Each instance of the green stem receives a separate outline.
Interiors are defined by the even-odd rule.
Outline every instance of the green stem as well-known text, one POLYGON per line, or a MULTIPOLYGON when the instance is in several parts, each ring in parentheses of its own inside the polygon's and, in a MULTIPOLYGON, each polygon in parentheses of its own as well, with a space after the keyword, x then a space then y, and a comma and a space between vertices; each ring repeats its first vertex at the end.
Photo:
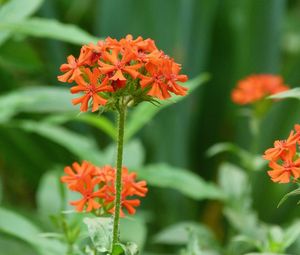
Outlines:
POLYGON ((126 113, 126 105, 121 105, 118 111, 118 122, 117 126, 118 130, 117 143, 117 152, 116 171, 116 175, 115 188, 116 192, 115 203, 115 210, 114 215, 113 230, 112 251, 119 240, 119 223, 121 204, 122 181, 122 164, 123 156, 124 134, 125 123, 126 113))

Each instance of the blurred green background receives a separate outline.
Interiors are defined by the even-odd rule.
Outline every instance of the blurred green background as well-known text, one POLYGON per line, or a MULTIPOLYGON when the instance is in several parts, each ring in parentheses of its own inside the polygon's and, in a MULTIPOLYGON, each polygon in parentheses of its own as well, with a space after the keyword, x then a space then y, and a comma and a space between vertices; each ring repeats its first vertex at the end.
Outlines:
MULTIPOLYGON (((37 208, 36 196, 41 178, 46 172, 58 165, 63 166, 82 159, 81 155, 87 155, 94 148, 104 151, 113 140, 103 130, 104 123, 100 124, 100 130, 93 124, 93 120, 75 121, 70 119, 78 114, 72 110, 69 99, 65 84, 59 84, 56 78, 59 73, 59 67, 70 53, 77 56, 81 45, 97 38, 113 37, 120 38, 128 34, 154 39, 159 47, 183 66, 183 71, 192 79, 202 73, 209 73, 210 79, 179 103, 162 110, 144 125, 135 136, 133 153, 144 153, 145 164, 164 163, 172 166, 189 170, 207 181, 216 182, 219 166, 224 161, 239 162, 229 153, 224 153, 212 158, 205 155, 208 148, 218 142, 232 142, 248 151, 252 139, 246 117, 239 114, 241 107, 233 104, 230 99, 230 93, 238 80, 250 74, 261 73, 280 74, 291 87, 297 87, 300 83, 300 1, 296 0, 107 0, 14 0, 8 1, 0 0, 0 153, 1 205, 33 219, 37 208), (65 24, 75 25, 70 27, 65 24)), ((214 232, 221 244, 228 240, 228 224, 222 215, 222 203, 211 200, 194 199, 177 190, 170 189, 171 183, 165 187, 150 187, 149 196, 142 201, 142 210, 149 220, 148 237, 169 225, 182 221, 193 221, 205 224, 214 232)), ((277 210, 277 202, 292 187, 271 183, 265 171, 257 171, 249 175, 252 191, 253 208, 262 221, 272 224, 289 224, 299 215, 297 200, 291 199, 277 210)), ((275 139, 284 138, 299 120, 300 108, 299 101, 290 99, 274 104, 262 123, 259 136, 259 154, 269 147, 275 139)), ((146 249, 171 252, 173 248, 152 244, 150 236, 146 243, 146 249)), ((114 120, 113 115, 104 113, 105 120, 114 120)))

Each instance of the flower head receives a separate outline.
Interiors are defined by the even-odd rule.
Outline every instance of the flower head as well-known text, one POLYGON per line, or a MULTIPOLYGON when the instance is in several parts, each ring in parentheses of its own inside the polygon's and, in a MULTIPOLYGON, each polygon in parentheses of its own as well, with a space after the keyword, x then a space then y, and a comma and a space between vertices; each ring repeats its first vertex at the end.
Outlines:
POLYGON ((78 59, 71 55, 67 59, 68 63, 62 64, 60 69, 64 74, 58 76, 58 80, 62 82, 76 82, 75 86, 71 88, 71 93, 83 93, 82 96, 73 100, 73 104, 81 104, 80 111, 87 111, 89 107, 89 102, 92 101, 92 111, 98 110, 100 106, 110 106, 117 101, 121 98, 131 98, 133 102, 150 101, 156 99, 166 99, 171 97, 171 93, 178 95, 186 95, 187 89, 179 84, 188 81, 187 75, 180 74, 181 66, 163 52, 157 49, 154 41, 150 39, 145 40, 141 37, 134 39, 132 35, 128 35, 124 38, 118 40, 108 37, 103 41, 99 41, 96 45, 90 44, 82 46, 78 59))
POLYGON ((243 105, 248 104, 254 103, 266 97, 289 89, 289 87, 283 83, 283 81, 281 77, 277 75, 265 74, 259 74, 257 75, 251 75, 242 80, 239 81, 236 88, 232 91, 231 98, 234 103, 243 105))
POLYGON ((295 132, 293 129, 290 133, 287 139, 283 140, 276 140, 274 143, 274 147, 266 150, 263 156, 264 159, 269 160, 269 167, 272 169, 268 171, 269 176, 270 176, 272 181, 282 183, 287 183, 294 179, 298 179, 300 176, 300 158, 297 153, 297 146, 300 140, 300 132, 299 125, 295 125, 295 132))
MULTIPOLYGON (((79 200, 70 202, 71 205, 75 206, 76 210, 81 212, 85 210, 87 212, 101 210, 101 214, 113 214, 115 209, 114 206, 114 202, 116 193, 115 188, 115 183, 116 169, 108 165, 103 167, 97 167, 86 161, 84 161, 81 165, 76 162, 72 164, 72 168, 68 166, 64 169, 67 175, 62 177, 60 181, 67 183, 69 188, 73 191, 80 193, 83 197, 79 200)), ((129 172, 127 168, 123 167, 122 172, 122 181, 121 204, 121 208, 120 212, 121 216, 125 215, 123 209, 126 209, 129 214, 134 214, 137 210, 134 208, 140 205, 140 200, 136 197, 144 197, 148 190, 146 181, 136 181, 137 174, 133 172, 129 172)))

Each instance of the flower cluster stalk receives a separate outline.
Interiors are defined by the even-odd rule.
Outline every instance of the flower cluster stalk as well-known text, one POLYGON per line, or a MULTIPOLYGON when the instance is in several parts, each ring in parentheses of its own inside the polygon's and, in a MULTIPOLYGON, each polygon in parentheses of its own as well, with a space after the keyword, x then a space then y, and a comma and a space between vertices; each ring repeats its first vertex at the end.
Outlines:
POLYGON ((115 187, 116 192, 115 203, 115 209, 113 225, 112 252, 119 239, 119 223, 120 215, 121 203, 122 181, 122 166, 123 156, 124 134, 125 125, 126 111, 126 107, 127 106, 123 105, 118 109, 117 132, 118 132, 117 139, 117 150, 116 171, 117 169, 115 187))

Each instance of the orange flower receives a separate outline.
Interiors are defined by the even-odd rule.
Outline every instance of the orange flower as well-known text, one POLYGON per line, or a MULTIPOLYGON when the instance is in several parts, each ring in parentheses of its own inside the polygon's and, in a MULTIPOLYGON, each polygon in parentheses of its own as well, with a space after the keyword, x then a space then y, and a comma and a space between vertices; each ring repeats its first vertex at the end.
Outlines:
POLYGON ((180 95, 186 95, 187 88, 180 86, 176 81, 184 82, 188 79, 186 75, 179 75, 180 70, 180 66, 171 59, 164 57, 158 61, 161 63, 152 63, 152 61, 146 64, 146 69, 151 76, 141 76, 141 81, 140 83, 142 87, 150 87, 148 94, 152 96, 156 97, 160 99, 166 99, 171 96, 169 91, 175 94, 180 95))
POLYGON ((298 179, 300 176, 300 158, 296 152, 297 148, 297 144, 299 143, 300 139, 300 125, 295 125, 295 133, 293 129, 290 133, 289 136, 286 140, 280 140, 282 141, 276 140, 274 143, 274 147, 266 150, 263 156, 263 158, 270 161, 268 165, 272 168, 268 173, 272 181, 282 183, 286 183, 290 182, 291 178, 298 179))
POLYGON ((232 92, 231 96, 234 103, 243 105, 246 104, 254 103, 270 95, 278 93, 289 89, 288 86, 284 85, 282 78, 280 76, 267 74, 259 74, 257 75, 251 75, 240 81, 239 81, 237 86, 232 92))
POLYGON ((76 162, 75 161, 72 165, 72 167, 68 166, 64 168, 64 172, 68 175, 66 176, 61 177, 61 181, 68 184, 68 187, 72 190, 76 187, 77 183, 81 180, 84 181, 87 176, 90 176, 95 173, 96 170, 94 165, 93 165, 86 161, 83 161, 81 166, 76 162))
POLYGON ((108 100, 113 103, 120 101, 115 97, 131 97, 132 101, 139 102, 153 98, 166 99, 171 97, 171 93, 179 95, 186 95, 187 88, 181 86, 177 82, 186 82, 188 78, 184 75, 180 74, 181 68, 176 62, 157 48, 154 41, 151 39, 144 40, 141 36, 135 39, 131 35, 127 35, 124 39, 118 40, 108 37, 103 41, 99 41, 96 45, 92 44, 84 45, 81 49, 78 59, 71 55, 67 58, 68 63, 61 65, 61 71, 65 73, 57 78, 63 82, 71 82, 75 81, 78 84, 70 91, 76 93, 81 91, 85 93, 82 97, 73 101, 74 104, 81 103, 81 111, 87 111, 89 99, 93 99, 93 111, 98 110, 100 106, 105 106, 108 100), (98 82, 90 82, 94 87, 98 84, 106 83, 104 84, 113 89, 113 91, 104 89, 100 90, 96 90, 85 84, 85 79, 88 75, 89 81, 93 80, 98 82), (117 93, 107 93, 109 92, 119 92, 117 93), (148 95, 151 97, 144 97, 148 95))
MULTIPOLYGON (((97 167, 86 161, 84 161, 81 166, 76 162, 72 164, 74 172, 71 167, 66 167, 65 172, 68 176, 62 176, 61 181, 68 184, 68 188, 75 192, 79 192, 82 196, 81 200, 73 201, 70 204, 75 206, 77 211, 83 211, 84 209, 88 212, 102 208, 102 213, 114 213, 115 185, 116 169, 108 165, 101 168, 97 167)), ((130 173, 127 168, 123 167, 122 174, 121 210, 119 214, 123 217, 125 215, 123 211, 124 207, 130 214, 134 214, 137 209, 134 208, 140 205, 140 200, 135 197, 144 197, 148 190, 146 181, 136 181, 136 173, 132 172, 130 173)))
POLYGON ((80 68, 85 64, 88 57, 89 57, 88 52, 86 47, 82 47, 81 50, 78 60, 77 61, 73 55, 68 56, 67 61, 69 63, 65 64, 62 64, 60 68, 60 71, 66 73, 57 77, 59 81, 64 82, 72 82, 76 79, 75 78, 81 75, 81 71, 80 68))
MULTIPOLYGON (((128 197, 137 196, 144 197, 148 190, 146 186, 147 185, 145 181, 136 182, 136 173, 129 173, 127 168, 123 167, 122 172, 122 182, 121 203, 121 209, 120 214, 122 218, 125 215, 122 209, 122 207, 125 207, 129 214, 134 214, 136 210, 133 208, 140 205, 140 199, 128 199, 128 197)), ((111 213, 114 213, 114 207, 113 202, 115 199, 115 173, 116 175, 115 169, 109 166, 104 166, 100 171, 102 175, 103 180, 105 180, 105 184, 103 188, 103 197, 105 201, 104 204, 112 208, 108 211, 111 213)))
POLYGON ((285 154, 290 153, 294 155, 294 154, 296 151, 296 146, 297 138, 294 134, 294 131, 291 131, 289 137, 285 140, 276 140, 274 143, 274 147, 266 150, 264 155, 263 158, 267 160, 275 160, 275 161, 281 158, 282 159, 287 155, 285 154))
POLYGON ((293 161, 289 159, 284 161, 283 161, 282 165, 279 164, 274 161, 270 161, 269 166, 273 169, 267 172, 271 178, 273 182, 286 183, 290 182, 291 175, 292 176, 296 179, 300 177, 300 158, 299 158, 295 161, 293 161))
POLYGON ((112 49, 111 53, 105 52, 104 51, 103 58, 104 61, 99 61, 98 63, 100 67, 99 68, 102 74, 109 74, 110 78, 110 80, 114 81, 118 80, 122 81, 126 81, 127 79, 125 78, 124 73, 126 73, 130 75, 133 79, 137 78, 139 74, 138 69, 141 68, 142 64, 141 63, 130 65, 130 61, 134 60, 134 56, 133 53, 128 50, 127 51, 123 53, 123 55, 121 59, 119 59, 120 49, 112 49))
POLYGON ((102 192, 101 190, 94 191, 95 187, 99 182, 96 178, 92 179, 90 178, 92 177, 88 176, 83 180, 79 180, 76 185, 75 190, 81 193, 83 197, 82 199, 76 201, 72 201, 69 203, 77 208, 75 209, 79 212, 83 211, 83 210, 86 205, 86 212, 89 212, 93 210, 93 209, 97 209, 101 207, 100 203, 96 201, 101 196, 102 192))
POLYGON ((77 76, 75 79, 78 85, 71 88, 71 93, 85 92, 84 93, 84 95, 78 98, 71 100, 74 105, 81 103, 81 105, 80 110, 84 112, 87 111, 89 101, 92 97, 93 101, 92 112, 98 110, 100 104, 101 105, 105 105, 107 100, 102 97, 97 93, 102 92, 109 92, 113 91, 113 87, 109 85, 108 84, 108 77, 104 78, 100 84, 99 82, 100 75, 100 71, 97 69, 93 69, 93 72, 89 69, 84 69, 84 71, 88 78, 89 82, 85 81, 85 79, 81 76, 77 76))

